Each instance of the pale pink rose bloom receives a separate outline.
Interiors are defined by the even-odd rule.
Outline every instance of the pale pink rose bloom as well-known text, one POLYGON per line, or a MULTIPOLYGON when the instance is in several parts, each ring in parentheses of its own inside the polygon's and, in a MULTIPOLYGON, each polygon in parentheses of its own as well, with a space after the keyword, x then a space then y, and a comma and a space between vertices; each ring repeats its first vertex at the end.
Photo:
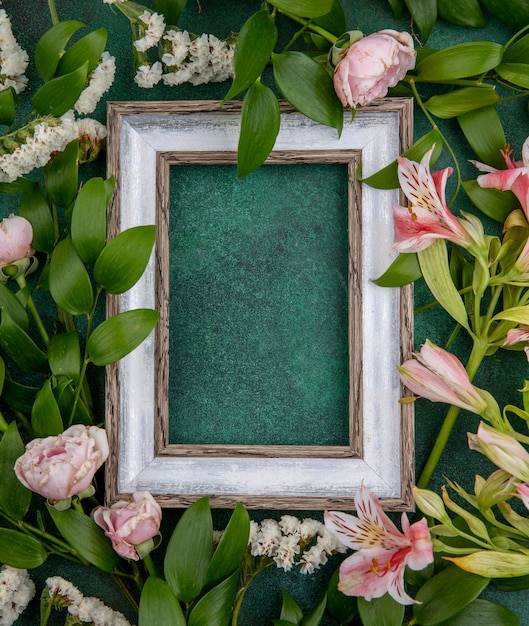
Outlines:
POLYGON ((494 428, 483 423, 480 423, 476 434, 468 433, 468 444, 470 449, 478 451, 484 454, 490 460, 501 469, 515 477, 525 482, 529 482, 529 454, 525 448, 513 437, 507 433, 502 432, 494 428))
POLYGON ((31 223, 23 217, 12 215, 0 222, 0 267, 10 264, 21 259, 30 257, 34 255, 35 251, 31 246, 33 235, 33 231, 31 223))
POLYGON ((418 252, 430 246, 434 240, 440 238, 448 240, 463 247, 469 247, 474 241, 472 235, 464 226, 462 222, 451 213, 447 206, 445 198, 445 190, 447 178, 452 172, 452 168, 447 168, 431 174, 429 164, 434 145, 418 163, 403 157, 398 158, 398 175, 400 185, 410 204, 406 207, 395 205, 393 209, 395 236, 395 242, 394 249, 406 253, 418 252))
POLYGON ((448 403, 469 411, 480 414, 487 410, 488 404, 484 397, 480 394, 480 390, 471 384, 468 374, 458 358, 427 340, 415 358, 404 362, 398 369, 402 382, 414 393, 431 401, 448 403))
POLYGON ((66 499, 88 488, 96 471, 100 468, 108 456, 109 448, 105 430, 94 426, 74 425, 59 435, 30 441, 26 447, 26 451, 15 463, 14 469, 18 478, 26 487, 48 499, 54 501, 66 499))
POLYGON ((336 93, 344 106, 348 105, 352 107, 368 105, 372 100, 385 96, 389 88, 396 86, 399 81, 403 79, 407 72, 415 67, 416 55, 413 45, 413 40, 409 33, 386 29, 362 38, 347 48, 342 59, 337 65, 334 72, 334 85, 336 93))
POLYGON ((529 484, 525 483, 520 483, 516 485, 516 488, 521 498, 523 503, 528 510, 529 508, 529 484))
POLYGON ((401 533, 381 508, 378 498, 363 485, 356 496, 355 501, 358 517, 340 512, 325 512, 325 525, 340 541, 357 552, 343 561, 340 567, 338 589, 346 595, 363 597, 367 600, 380 597, 388 593, 400 604, 411 604, 416 602, 404 591, 404 571, 406 566, 413 570, 422 570, 433 561, 433 546, 426 519, 410 525, 407 517, 403 512, 401 521, 402 531, 401 533))
POLYGON ((106 536, 110 538, 114 549, 122 557, 134 560, 140 560, 135 547, 151 539, 158 533, 161 521, 162 512, 160 507, 149 492, 135 492, 133 496, 133 501, 119 501, 109 507, 97 507, 92 512, 93 519, 105 532, 106 536))

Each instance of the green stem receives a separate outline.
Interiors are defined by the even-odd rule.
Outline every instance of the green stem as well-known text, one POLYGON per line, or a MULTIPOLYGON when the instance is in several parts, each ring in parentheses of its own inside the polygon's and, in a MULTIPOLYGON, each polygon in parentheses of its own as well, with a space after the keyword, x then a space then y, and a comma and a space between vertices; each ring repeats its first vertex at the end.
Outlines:
MULTIPOLYGON (((42 339, 45 345, 48 346, 50 341, 50 339, 39 313, 37 309, 30 293, 28 293, 27 305, 33 317, 42 339)), ((27 289, 27 284, 25 278, 26 277, 22 274, 16 278, 16 281, 21 290, 27 289)))
POLYGON ((309 20, 302 18, 284 11, 281 11, 285 16, 302 25, 306 28, 320 35, 332 44, 334 44, 339 38, 333 35, 323 28, 313 23, 309 20))
POLYGON ((128 588, 123 580, 121 575, 113 574, 112 573, 112 577, 116 583, 120 588, 122 592, 130 603, 133 608, 136 612, 139 610, 139 605, 138 603, 128 588))
POLYGON ((5 433, 9 426, 2 413, 0 411, 0 431, 5 433))
POLYGON ((257 575, 273 564, 273 560, 269 559, 267 560, 263 559, 255 571, 252 571, 251 574, 247 575, 246 579, 242 585, 238 590, 236 595, 232 613, 232 617, 231 626, 238 626, 238 621, 239 615, 246 592, 250 585, 257 575))
MULTIPOLYGON (((461 409, 453 404, 448 410, 434 445, 423 470, 417 482, 417 487, 425 489, 428 485, 440 458, 446 446, 451 433, 461 409)), ((485 355, 489 344, 475 340, 473 346, 466 368, 470 380, 473 379, 485 355)))
POLYGON ((157 571, 153 561, 150 555, 151 554, 148 554, 142 558, 143 562, 148 573, 153 576, 157 576, 157 571))
POLYGON ((59 20, 55 5, 55 1, 53 0, 48 0, 48 4, 52 21, 53 26, 57 25, 59 22, 59 20))
POLYGON ((14 414, 17 420, 22 426, 27 433, 33 439, 34 435, 33 429, 30 422, 26 416, 22 413, 17 411, 13 411, 14 414))

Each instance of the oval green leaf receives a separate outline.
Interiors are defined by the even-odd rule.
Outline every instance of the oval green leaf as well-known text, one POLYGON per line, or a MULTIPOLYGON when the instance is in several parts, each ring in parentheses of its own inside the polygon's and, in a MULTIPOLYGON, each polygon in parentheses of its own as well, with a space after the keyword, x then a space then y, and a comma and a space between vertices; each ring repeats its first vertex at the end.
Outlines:
POLYGON ((85 64, 69 74, 52 79, 37 90, 32 100, 32 104, 37 113, 43 116, 48 115, 59 117, 71 109, 78 99, 85 86, 87 75, 88 61, 85 64))
POLYGON ((64 428, 61 414, 51 387, 51 379, 48 379, 37 394, 31 413, 31 422, 34 432, 37 437, 45 437, 57 435, 63 432, 64 428))
POLYGON ((16 421, 12 421, 4 433, 0 442, 0 472, 2 479, 0 482, 0 508, 10 516, 16 520, 22 519, 28 511, 30 505, 32 492, 19 481, 14 471, 14 465, 16 460, 25 453, 25 447, 18 431, 16 421))
POLYGON ((529 34, 525 34, 524 36, 518 39, 505 49, 503 56, 503 63, 525 63, 529 57, 529 34))
POLYGON ((339 567, 334 572, 329 582, 327 590, 327 612, 340 624, 346 624, 352 621, 358 615, 357 598, 353 596, 347 596, 337 589, 339 578, 339 567))
POLYGON ((325 592, 320 598, 320 600, 313 607, 308 614, 304 616, 300 623, 300 626, 320 626, 322 620, 326 609, 327 598, 327 594, 325 592))
POLYGON ((404 615, 404 605, 398 603, 387 593, 379 598, 374 598, 370 601, 366 601, 363 597, 358 597, 358 607, 359 615, 364 626, 401 626, 404 615))
POLYGON ((496 109, 492 106, 477 109, 462 115, 457 118, 460 126, 466 138, 474 152, 480 161, 497 168, 501 168, 505 167, 505 162, 500 150, 504 149, 506 142, 505 133, 499 116, 496 109))
POLYGON ((17 325, 26 330, 29 325, 29 319, 26 311, 18 299, 4 283, 0 283, 0 309, 5 309, 8 313, 10 317, 17 325))
POLYGON ((433 28, 437 19, 437 0, 405 0, 406 5, 419 28, 424 42, 426 42, 433 28))
POLYGON ((486 22, 484 16, 479 4, 478 0, 438 0, 438 10, 440 17, 456 25, 470 27, 486 27, 486 22))
POLYGON ((94 278, 96 283, 112 294, 120 294, 131 288, 141 277, 149 261, 156 236, 156 226, 152 225, 132 227, 120 233, 104 247, 94 266, 94 278))
POLYGON ((276 7, 281 11, 288 14, 289 13, 301 17, 314 18, 325 15, 331 11, 334 0, 270 0, 270 4, 276 7))
POLYGON ((525 89, 529 89, 529 64, 525 63, 501 63, 496 69, 496 71, 500 77, 509 82, 525 89))
MULTIPOLYGON (((335 0, 330 11, 324 15, 318 17, 313 20, 314 23, 319 26, 338 37, 342 35, 347 30, 347 26, 344 11, 339 1, 340 0, 335 0)), ((327 42, 327 47, 329 47, 329 42, 327 42)))
POLYGON ((186 626, 186 620, 179 602, 169 586, 164 580, 154 576, 149 576, 142 590, 141 595, 139 609, 139 626, 152 626, 152 624, 178 626, 186 626))
POLYGON ((176 26, 181 15, 187 3, 187 0, 155 0, 155 5, 158 11, 164 15, 166 24, 176 26))
POLYGON ((77 192, 78 182, 78 169, 79 141, 76 139, 68 144, 62 152, 57 153, 53 156, 45 167, 45 186, 46 192, 52 203, 61 207, 68 208, 74 199, 77 192))
POLYGON ((48 555, 46 551, 39 541, 29 536, 17 531, 4 528, 0 528, 0 563, 8 565, 11 567, 22 569, 32 569, 38 567, 44 563, 48 555))
POLYGON ((53 219, 48 204, 39 184, 35 183, 30 190, 23 193, 21 198, 19 210, 20 215, 26 219, 32 224, 33 232, 32 246, 38 251, 45 252, 52 252, 55 242, 55 229, 53 219))
POLYGON ((98 326, 89 338, 87 344, 87 351, 90 359, 95 365, 104 366, 119 360, 125 356, 143 342, 151 332, 159 319, 159 313, 151 309, 138 309, 124 312, 110 318, 98 326))
POLYGON ((240 134, 238 145, 238 152, 237 171, 239 177, 244 177, 256 169, 266 160, 274 146, 280 126, 280 110, 276 96, 270 89, 258 81, 248 90, 245 96, 241 113, 240 134))
POLYGON ((419 78, 432 82, 447 81, 475 76, 485 73, 499 65, 502 59, 503 49, 501 45, 491 42, 483 41, 479 42, 466 42, 445 48, 428 56, 419 63, 416 68, 419 78))
POLYGON ((424 626, 428 626, 445 621, 453 617, 473 601, 487 585, 490 579, 466 572, 454 566, 450 566, 434 576, 420 588, 415 598, 420 604, 413 605, 413 611, 416 621, 424 626))
POLYGON ((81 351, 77 331, 70 332, 57 334, 52 337, 48 346, 48 359, 51 371, 57 377, 65 377, 77 383, 81 367, 81 351))
POLYGON ((6 354, 22 372, 29 373, 34 373, 46 371, 47 367, 47 356, 35 343, 31 337, 13 320, 6 309, 3 309, 1 314, 0 333, 0 344, 6 354))
POLYGON ((299 605, 295 601, 284 589, 281 590, 282 596, 282 606, 280 616, 281 621, 299 624, 303 616, 303 612, 299 605))
POLYGON ((92 307, 94 298, 93 289, 86 269, 76 251, 70 237, 59 242, 55 248, 50 262, 49 279, 49 286, 52 297, 59 306, 67 312, 73 315, 84 315, 89 313, 92 307))
POLYGON ((187 603, 197 598, 205 582, 213 547, 213 527, 209 501, 209 497, 202 497, 186 509, 175 528, 167 546, 164 562, 164 569, 165 577, 172 590, 180 601, 187 603))
POLYGON ((22 385, 7 378, 4 382, 4 386, 2 392, 2 399, 14 410, 23 413, 28 413, 31 411, 38 389, 38 388, 22 385))
POLYGON ((468 112, 495 104, 499 101, 499 96, 493 88, 488 88, 469 87, 454 90, 444 94, 433 96, 424 103, 430 113, 442 119, 448 119, 459 116, 468 112))
POLYGON ((58 511, 53 507, 47 504, 47 508, 57 528, 66 541, 73 547, 80 557, 106 572, 111 572, 117 565, 120 559, 119 555, 114 551, 109 540, 104 534, 103 530, 97 526, 91 517, 73 509, 68 509, 64 511, 58 511))
POLYGON ((106 239, 106 214, 107 200, 105 184, 102 178, 95 177, 88 180, 81 188, 74 203, 71 220, 71 235, 73 244, 81 260, 85 263, 90 264, 95 262, 105 245, 106 239))
POLYGON ((461 612, 457 614, 449 620, 441 623, 439 626, 519 626, 520 620, 518 616, 506 607, 496 603, 481 599, 476 599, 464 608, 461 612))
POLYGON ((272 55, 274 77, 277 85, 286 99, 300 112, 316 122, 336 128, 340 136, 343 125, 343 108, 335 92, 332 78, 320 64, 302 52, 291 51, 272 55))
POLYGON ((70 381, 64 381, 55 387, 54 392, 64 423, 70 423, 92 425, 93 421, 91 414, 81 396, 77 399, 75 406, 75 411, 72 419, 72 410, 75 400, 75 392, 70 381))
POLYGON ((188 626, 230 626, 232 609, 239 578, 239 573, 237 570, 228 578, 205 594, 197 603, 192 611, 188 621, 188 626))
POLYGON ((16 99, 16 94, 13 87, 8 87, 0 91, 0 123, 9 126, 13 123, 16 113, 15 109, 16 99))
POLYGON ((514 31, 518 31, 526 26, 529 22, 529 6, 526 0, 510 0, 506 3, 505 0, 480 0, 484 7, 514 31))
POLYGON ((378 278, 372 281, 378 286, 394 288, 403 286, 416 281, 423 275, 417 258, 417 254, 413 253, 400 253, 385 272, 378 278))
POLYGON ((88 62, 87 69, 87 75, 90 75, 99 63, 107 41, 107 32, 106 28, 100 28, 88 34, 80 39, 68 49, 60 59, 55 75, 62 76, 73 72, 88 62))
POLYGON ((267 10, 262 10, 255 13, 246 21, 237 37, 234 55, 234 78, 231 86, 223 101, 234 97, 250 86, 260 77, 266 66, 274 49, 277 39, 277 30, 274 19, 267 10))
POLYGON ((18 177, 17 179, 9 183, 0 183, 0 193, 12 194, 17 193, 22 193, 31 189, 34 184, 33 180, 23 177, 18 177))
POLYGON ((39 73, 46 82, 50 80, 54 75, 56 69, 65 47, 72 35, 80 28, 84 26, 82 22, 71 20, 59 23, 44 33, 37 43, 35 51, 35 64, 39 73))
POLYGON ((483 213, 489 217, 499 222, 503 223, 510 212, 520 206, 518 201, 512 192, 486 188, 481 188, 476 180, 463 181, 463 188, 475 206, 483 213))

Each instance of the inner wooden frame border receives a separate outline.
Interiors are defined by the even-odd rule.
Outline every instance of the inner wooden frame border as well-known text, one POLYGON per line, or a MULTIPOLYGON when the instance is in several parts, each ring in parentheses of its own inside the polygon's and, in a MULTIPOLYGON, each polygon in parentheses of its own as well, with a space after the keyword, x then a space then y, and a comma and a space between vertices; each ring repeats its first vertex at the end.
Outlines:
MULTIPOLYGON (((235 475, 242 476, 252 466, 247 463, 259 459, 285 459, 285 472, 311 470, 322 460, 333 463, 362 458, 365 444, 363 421, 362 366, 363 348, 356 353, 352 348, 362 346, 362 221, 361 184, 357 181, 356 172, 362 153, 361 148, 325 150, 274 150, 265 163, 346 163, 348 167, 349 278, 348 282, 350 387, 349 392, 349 446, 299 446, 203 445, 170 444, 168 440, 169 424, 168 397, 169 287, 169 248, 168 227, 170 204, 169 173, 171 165, 184 164, 218 165, 236 163, 236 152, 232 150, 161 150, 154 147, 156 164, 155 189, 156 219, 158 230, 153 274, 154 278, 155 305, 161 316, 153 340, 155 370, 153 402, 153 451, 137 464, 139 481, 124 480, 120 473, 120 459, 130 454, 121 436, 128 428, 122 397, 119 363, 109 366, 107 372, 107 430, 112 450, 119 450, 107 462, 106 497, 109 504, 136 490, 149 490, 164 506, 186 506, 203 495, 211 495, 212 506, 232 506, 239 500, 249 507, 291 509, 352 508, 355 487, 344 496, 330 483, 327 496, 305 495, 303 486, 299 493, 278 492, 273 495, 238 492, 236 485, 227 485, 227 493, 215 493, 214 489, 198 493, 180 492, 177 483, 169 493, 160 472, 168 471, 176 479, 175 467, 167 467, 184 460, 187 469, 200 472, 201 459, 215 459, 215 470, 232 468, 236 459, 235 475)), ((122 167, 120 135, 122 120, 152 116, 154 130, 157 117, 208 112, 218 115, 240 114, 240 102, 226 103, 221 109, 218 102, 109 103, 109 174, 116 174, 117 192, 109 214, 109 235, 113 236, 121 230, 120 188, 122 167)), ((409 510, 412 506, 411 486, 413 482, 413 408, 403 403, 400 407, 400 457, 397 464, 400 477, 400 493, 386 497, 379 485, 375 489, 387 510, 409 510)), ((360 120, 364 111, 397 114, 400 139, 398 153, 404 151, 411 141, 411 101, 407 99, 387 99, 359 110, 360 120)), ((399 329, 401 360, 409 357, 412 347, 412 287, 400 288, 399 329)), ((108 303, 109 316, 123 310, 121 298, 110 296, 108 303)), ((281 107, 282 116, 301 115, 284 103, 281 107)), ((140 139, 143 126, 139 123, 140 139)))

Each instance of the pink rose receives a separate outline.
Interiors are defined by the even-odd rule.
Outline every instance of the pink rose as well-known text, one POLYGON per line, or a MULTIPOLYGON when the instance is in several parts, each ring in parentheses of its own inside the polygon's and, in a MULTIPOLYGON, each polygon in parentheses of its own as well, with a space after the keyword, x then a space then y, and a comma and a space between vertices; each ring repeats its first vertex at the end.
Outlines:
POLYGON ((0 222, 0 267, 10 264, 21 259, 30 257, 35 254, 35 250, 30 246, 33 238, 33 231, 31 223, 23 217, 12 215, 0 222))
POLYGON ((337 64, 334 74, 334 85, 336 93, 344 106, 366 105, 376 98, 384 97, 390 87, 394 87, 406 75, 407 71, 415 68, 416 53, 414 49, 412 37, 407 33, 386 29, 360 39, 347 48, 341 61, 337 64))
POLYGON ((96 507, 92 512, 93 519, 105 532, 106 536, 110 538, 115 551, 122 557, 139 561, 140 557, 135 547, 151 539, 158 533, 162 514, 161 508, 149 492, 135 492, 133 496, 133 501, 119 501, 109 507, 96 507))
POLYGON ((59 435, 33 440, 27 444, 25 453, 17 459, 14 469, 18 478, 26 487, 52 501, 63 500, 83 491, 89 487, 95 473, 102 465, 108 456, 109 448, 105 430, 94 426, 74 425, 59 435))

